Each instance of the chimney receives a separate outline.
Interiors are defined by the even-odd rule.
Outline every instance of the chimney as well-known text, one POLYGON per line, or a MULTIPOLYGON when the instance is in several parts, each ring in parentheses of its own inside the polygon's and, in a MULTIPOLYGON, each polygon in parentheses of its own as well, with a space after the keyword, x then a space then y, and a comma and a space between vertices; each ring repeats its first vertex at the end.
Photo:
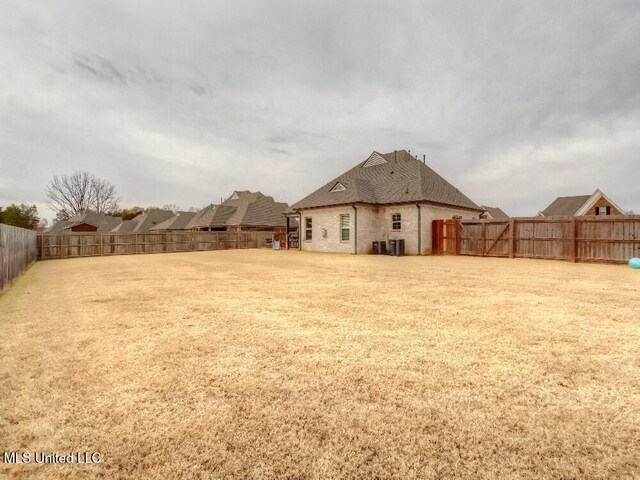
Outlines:
POLYGON ((423 154, 423 164, 426 164, 426 155, 423 154))

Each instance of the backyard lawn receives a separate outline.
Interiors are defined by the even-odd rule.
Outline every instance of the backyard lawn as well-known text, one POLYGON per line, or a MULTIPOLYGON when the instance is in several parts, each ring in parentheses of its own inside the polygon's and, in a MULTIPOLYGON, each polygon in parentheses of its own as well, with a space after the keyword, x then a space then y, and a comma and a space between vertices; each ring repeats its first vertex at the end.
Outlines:
POLYGON ((640 273, 625 266, 466 257, 416 257, 358 256, 262 250, 241 250, 90 258, 37 262, 0 299, 0 449, 4 452, 100 452, 100 464, 0 464, 0 478, 218 478, 222 479, 485 478, 639 478, 640 470, 640 273))

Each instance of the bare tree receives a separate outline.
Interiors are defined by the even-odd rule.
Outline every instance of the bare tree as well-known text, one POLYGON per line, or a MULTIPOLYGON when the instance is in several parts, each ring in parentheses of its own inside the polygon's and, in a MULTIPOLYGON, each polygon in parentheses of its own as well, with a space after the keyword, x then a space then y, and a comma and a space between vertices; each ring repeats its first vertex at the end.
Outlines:
POLYGON ((91 196, 92 210, 99 213, 111 213, 117 210, 119 198, 117 196, 117 191, 114 185, 107 181, 93 177, 91 183, 91 196))
POLYGON ((119 199, 116 195, 117 190, 110 182, 99 179, 89 172, 78 171, 70 175, 55 175, 46 190, 49 207, 56 212, 57 220, 67 219, 75 215, 91 211, 101 213, 108 213, 117 209, 119 199))
POLYGON ((165 210, 173 212, 175 214, 180 211, 181 211, 181 209, 178 205, 174 204, 166 204, 161 207, 162 210, 165 210))

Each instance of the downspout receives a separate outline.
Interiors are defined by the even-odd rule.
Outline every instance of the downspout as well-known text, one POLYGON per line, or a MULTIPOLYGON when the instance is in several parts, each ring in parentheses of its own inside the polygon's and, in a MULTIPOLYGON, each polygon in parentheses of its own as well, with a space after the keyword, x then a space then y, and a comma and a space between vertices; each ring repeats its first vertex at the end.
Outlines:
POLYGON ((416 254, 420 255, 422 254, 421 241, 421 211, 420 204, 416 202, 416 205, 418 209, 418 253, 416 254))
POLYGON ((300 252, 302 249, 302 215, 300 211, 299 213, 299 226, 298 230, 299 250, 300 252))
POLYGON ((357 208, 355 204, 352 206, 354 210, 354 254, 357 255, 357 208))

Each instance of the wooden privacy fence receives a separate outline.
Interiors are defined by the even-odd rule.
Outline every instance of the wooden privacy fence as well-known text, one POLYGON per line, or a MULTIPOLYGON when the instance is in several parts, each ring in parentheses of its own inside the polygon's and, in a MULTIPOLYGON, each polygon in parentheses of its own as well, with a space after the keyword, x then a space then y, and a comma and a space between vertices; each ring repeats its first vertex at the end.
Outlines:
POLYGON ((7 289, 15 278, 19 276, 21 272, 28 268, 37 259, 37 247, 36 232, 32 230, 28 230, 3 224, 0 224, 0 293, 7 289))
POLYGON ((640 216, 545 217, 515 218, 504 220, 434 220, 434 253, 519 258, 531 258, 620 263, 626 263, 631 258, 640 256, 640 216))
POLYGON ((265 248, 270 246, 273 238, 273 232, 264 231, 242 232, 188 232, 147 233, 143 234, 90 233, 38 234, 37 244, 38 260, 79 257, 180 252, 235 249, 258 248, 265 248))

